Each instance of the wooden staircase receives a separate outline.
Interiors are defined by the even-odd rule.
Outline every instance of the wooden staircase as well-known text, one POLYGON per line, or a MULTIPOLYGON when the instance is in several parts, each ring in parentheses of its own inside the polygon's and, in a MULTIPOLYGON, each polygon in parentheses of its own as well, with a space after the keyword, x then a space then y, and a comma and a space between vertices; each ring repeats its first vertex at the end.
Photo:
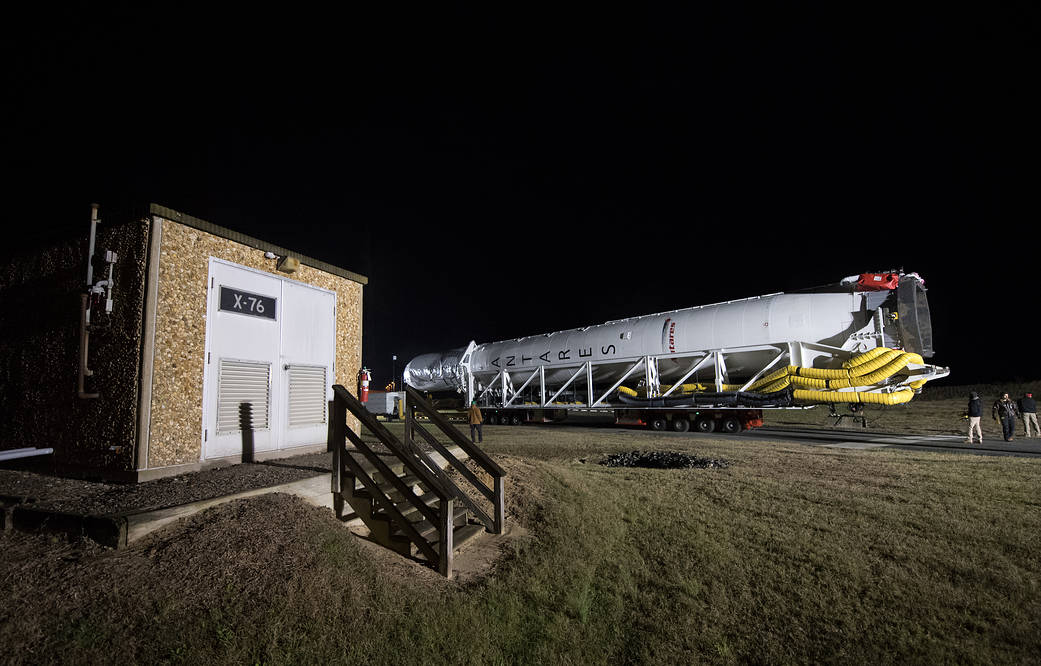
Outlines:
POLYGON ((417 392, 406 386, 406 408, 405 437, 400 441, 343 386, 336 385, 331 403, 330 447, 333 452, 333 471, 331 484, 337 515, 342 517, 346 503, 368 528, 374 541, 404 555, 422 557, 446 576, 451 576, 455 549, 485 532, 502 533, 504 517, 504 471, 456 429, 417 392), (441 457, 446 465, 456 470, 465 481, 473 485, 485 501, 476 501, 458 487, 435 458, 415 444, 419 434, 441 457), (345 426, 348 411, 376 436, 391 455, 379 454, 357 434, 345 426), (422 415, 453 442, 446 447, 417 420, 422 415), (469 458, 493 478, 493 488, 489 488, 463 462, 469 458), (348 439, 353 445, 353 451, 346 448, 348 439))

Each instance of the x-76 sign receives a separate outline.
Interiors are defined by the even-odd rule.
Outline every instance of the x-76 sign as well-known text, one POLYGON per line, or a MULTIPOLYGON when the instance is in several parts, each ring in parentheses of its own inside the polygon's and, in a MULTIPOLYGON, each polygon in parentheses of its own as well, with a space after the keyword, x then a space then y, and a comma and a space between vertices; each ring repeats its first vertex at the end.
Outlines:
POLYGON ((219 310, 229 312, 254 316, 276 320, 276 313, 277 299, 223 286, 220 286, 220 293, 219 310))

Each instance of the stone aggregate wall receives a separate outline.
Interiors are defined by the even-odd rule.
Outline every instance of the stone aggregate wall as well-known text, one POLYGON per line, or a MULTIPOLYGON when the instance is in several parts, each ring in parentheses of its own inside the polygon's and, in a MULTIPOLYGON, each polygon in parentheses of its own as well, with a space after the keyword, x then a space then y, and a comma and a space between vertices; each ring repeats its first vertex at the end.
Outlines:
MULTIPOLYGON (((208 269, 210 256, 336 292, 337 296, 336 348, 336 382, 352 388, 361 365, 362 335, 362 284, 303 264, 293 275, 277 272, 275 259, 265 259, 264 251, 167 219, 161 219, 161 240, 155 333, 152 396, 147 461, 148 469, 198 463, 201 457, 208 269)), ((356 432, 359 426, 352 417, 350 425, 356 432)))
MULTIPOLYGON (((54 448, 54 454, 36 461, 59 469, 94 470, 114 478, 133 472, 142 335, 142 319, 149 230, 148 221, 137 220, 120 224, 99 224, 95 248, 100 255, 106 248, 119 254, 114 271, 114 311, 108 316, 98 307, 92 316, 95 327, 90 336, 88 366, 95 374, 87 380, 86 389, 101 394, 96 400, 77 397, 79 361, 81 294, 85 292, 88 237, 86 224, 82 235, 3 263, 0 272, 0 449, 31 447, 54 448)), ((101 263, 95 263, 95 281, 108 275, 101 263)))

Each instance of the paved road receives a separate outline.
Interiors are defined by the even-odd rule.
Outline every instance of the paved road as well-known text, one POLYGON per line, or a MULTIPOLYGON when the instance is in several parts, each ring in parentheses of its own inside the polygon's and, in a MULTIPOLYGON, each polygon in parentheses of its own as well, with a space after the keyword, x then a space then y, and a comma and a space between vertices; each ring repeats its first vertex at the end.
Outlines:
MULTIPOLYGON (((782 441, 834 448, 861 449, 889 448, 893 449, 950 453, 1041 458, 1041 438, 1025 438, 1018 434, 1012 442, 1005 442, 1000 439, 985 439, 983 443, 967 444, 964 435, 900 435, 855 429, 831 430, 804 428, 760 428, 737 435, 659 432, 653 434, 688 438, 709 437, 718 439, 782 441)), ((540 427, 558 428, 579 427, 623 428, 629 431, 641 429, 616 426, 610 416, 589 415, 571 419, 565 424, 545 425, 540 427)))
POLYGON ((748 439, 763 439, 789 441, 834 448, 868 449, 885 448, 907 450, 1006 456, 1033 457, 1041 458, 1041 438, 1036 437, 1028 439, 1017 437, 1011 443, 998 439, 984 439, 983 443, 968 444, 962 435, 896 435, 889 433, 803 429, 761 428, 739 436, 748 439))

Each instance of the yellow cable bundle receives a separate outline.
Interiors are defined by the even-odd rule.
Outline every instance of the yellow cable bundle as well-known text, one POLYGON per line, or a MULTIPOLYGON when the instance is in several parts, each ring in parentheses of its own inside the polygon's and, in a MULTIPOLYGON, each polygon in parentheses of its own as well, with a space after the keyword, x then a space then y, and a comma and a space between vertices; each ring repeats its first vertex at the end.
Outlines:
POLYGON ((891 393, 853 392, 824 391, 794 390, 793 397, 796 401, 819 404, 820 403, 857 403, 886 405, 890 406, 908 402, 914 397, 914 391, 909 388, 891 393))
MULTIPOLYGON (((698 392, 702 392, 707 390, 706 386, 702 384, 682 384, 676 392, 681 394, 698 392)), ((662 384, 659 389, 664 392, 670 390, 674 385, 662 384)))
MULTIPOLYGON (((797 401, 816 403, 841 402, 860 402, 871 404, 892 405, 905 403, 911 400, 915 391, 925 384, 928 380, 920 380, 910 383, 908 388, 892 393, 852 392, 839 392, 834 389, 852 388, 875 385, 899 373, 910 364, 924 364, 924 360, 919 354, 883 347, 877 347, 857 355, 844 362, 842 369, 807 368, 793 365, 785 366, 754 382, 744 390, 771 393, 783 390, 791 386, 799 387, 792 394, 797 401)), ((703 392, 715 388, 702 384, 684 384, 679 387, 679 393, 703 392)), ((744 385, 739 384, 724 384, 719 389, 723 391, 740 391, 744 385)), ((619 391, 632 397, 640 395, 635 390, 620 386, 619 391)), ((668 391, 672 385, 662 385, 661 390, 668 391)))
MULTIPOLYGON (((905 368, 909 363, 923 363, 920 355, 911 353, 899 352, 895 358, 874 372, 867 374, 853 377, 848 380, 830 382, 829 388, 844 388, 873 385, 890 378, 905 368)), ((888 354, 877 359, 886 358, 888 354)), ((873 362, 862 367, 875 364, 873 362)))
POLYGON ((779 390, 789 385, 813 389, 828 389, 847 388, 875 384, 892 376, 911 363, 924 363, 920 355, 887 348, 875 348, 844 363, 844 369, 809 368, 790 365, 780 369, 753 383, 747 390, 769 392, 779 390))
POLYGON ((762 386, 761 392, 766 393, 771 393, 782 390, 790 386, 792 382, 790 375, 784 375, 783 377, 773 383, 762 386))
POLYGON ((806 378, 830 380, 835 379, 847 379, 850 375, 849 369, 827 369, 807 367, 793 367, 792 374, 806 378))
POLYGON ((834 388, 834 382, 849 380, 831 380, 800 376, 801 375, 793 375, 789 377, 791 385, 799 387, 815 389, 823 389, 834 388))
POLYGON ((843 363, 844 368, 852 369, 873 359, 891 350, 885 347, 876 347, 855 356, 843 363))
POLYGON ((881 354, 877 354, 873 358, 869 359, 850 368, 850 372, 851 376, 862 376, 873 372, 887 365, 905 353, 901 350, 884 348, 877 348, 885 350, 881 354))

